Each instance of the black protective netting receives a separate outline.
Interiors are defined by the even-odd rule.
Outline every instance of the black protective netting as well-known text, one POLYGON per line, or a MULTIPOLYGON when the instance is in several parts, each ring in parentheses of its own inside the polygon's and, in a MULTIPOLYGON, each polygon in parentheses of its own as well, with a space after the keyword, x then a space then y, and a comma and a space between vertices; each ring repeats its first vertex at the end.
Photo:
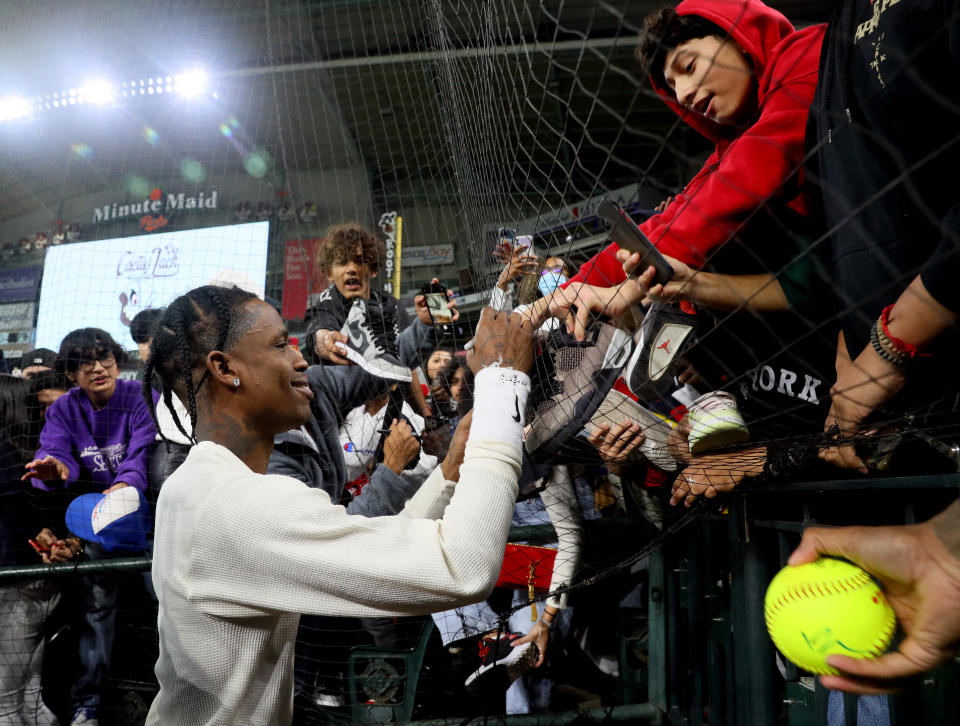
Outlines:
MULTIPOLYGON (((738 486, 859 477, 956 473, 958 388, 954 379, 957 239, 955 173, 960 124, 954 3, 701 1, 683 3, 688 21, 643 26, 660 2, 361 0, 131 3, 97 0, 81 4, 9 2, 0 20, 0 366, 0 609, 0 723, 51 723, 42 701, 64 722, 80 714, 108 723, 142 723, 156 690, 158 600, 150 574, 158 496, 203 430, 208 388, 256 390, 282 410, 285 400, 251 368, 221 376, 183 371, 192 314, 202 316, 209 350, 236 345, 234 298, 209 290, 157 323, 175 298, 201 285, 240 286, 274 306, 312 370, 312 418, 277 435, 269 472, 293 476, 358 516, 441 517, 445 493, 426 505, 412 496, 456 471, 457 429, 474 403, 474 375, 465 356, 484 306, 526 312, 537 329, 528 406, 525 450, 510 538, 495 591, 479 603, 401 617, 373 617, 364 608, 425 562, 384 573, 388 552, 367 552, 345 534, 320 560, 356 563, 347 607, 303 614, 293 655, 294 722, 460 718, 642 703, 647 655, 647 554, 707 512, 725 514, 723 495, 738 486), (632 244, 601 216, 601 201, 610 199, 666 256, 673 280, 662 289, 627 274, 610 243, 632 244), (156 417, 141 395, 148 341, 155 336, 153 381, 156 417), (547 655, 541 666, 534 648, 510 648, 510 633, 527 636, 547 655), (49 559, 82 563, 79 573, 44 570, 49 559), (444 318, 448 291, 458 319, 444 318)), ((196 531, 246 567, 243 554, 280 573, 301 545, 287 541, 256 551, 257 531, 196 531)), ((267 596, 212 617, 276 616, 267 596)), ((323 564, 295 584, 303 591, 331 589, 323 564)), ((304 548, 314 548, 311 531, 297 531, 304 548)))

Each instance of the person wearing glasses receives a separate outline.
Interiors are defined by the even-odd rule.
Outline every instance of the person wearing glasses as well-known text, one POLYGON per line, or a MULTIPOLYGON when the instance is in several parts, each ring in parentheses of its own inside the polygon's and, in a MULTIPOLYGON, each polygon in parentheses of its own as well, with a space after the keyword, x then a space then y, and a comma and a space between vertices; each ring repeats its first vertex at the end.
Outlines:
MULTIPOLYGON (((124 487, 134 487, 142 493, 146 491, 149 454, 157 433, 150 412, 143 398, 139 381, 118 380, 118 366, 127 360, 125 352, 106 331, 95 328, 84 328, 71 332, 63 339, 55 365, 76 386, 47 409, 37 454, 27 465, 23 480, 31 480, 34 487, 48 491, 68 491, 71 496, 93 492, 105 494, 124 487)), ((118 592, 115 580, 99 575, 83 577, 83 606, 78 614, 80 675, 71 688, 74 724, 96 724, 98 716, 101 690, 109 670, 118 592)), ((89 558, 103 558, 107 554, 97 543, 87 543, 85 552, 89 558)))

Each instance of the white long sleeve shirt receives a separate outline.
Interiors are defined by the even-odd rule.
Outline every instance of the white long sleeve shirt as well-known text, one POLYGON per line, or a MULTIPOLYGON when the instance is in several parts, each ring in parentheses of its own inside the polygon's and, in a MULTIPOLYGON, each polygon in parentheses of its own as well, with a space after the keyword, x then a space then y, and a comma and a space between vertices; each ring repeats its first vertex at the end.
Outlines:
MULTIPOLYGON (((520 466, 521 424, 511 417, 515 395, 522 412, 530 383, 525 375, 492 367, 478 374, 474 425, 456 490, 441 520, 351 516, 324 493, 289 477, 256 474, 226 448, 208 441, 196 445, 183 464, 164 484, 157 505, 153 582, 159 599, 160 656, 155 671, 161 687, 147 717, 147 724, 289 724, 292 718, 294 645, 300 613, 352 616, 413 615, 475 602, 487 596, 497 578, 510 522, 520 466)), ((436 475, 437 487, 426 487, 422 497, 427 507, 448 496, 449 487, 436 475)))

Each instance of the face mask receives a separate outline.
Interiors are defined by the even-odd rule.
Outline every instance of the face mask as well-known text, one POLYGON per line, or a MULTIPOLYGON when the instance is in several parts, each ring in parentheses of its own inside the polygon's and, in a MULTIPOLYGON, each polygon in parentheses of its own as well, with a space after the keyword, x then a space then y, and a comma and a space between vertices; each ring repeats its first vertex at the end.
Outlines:
POLYGON ((568 280, 561 272, 553 271, 549 271, 542 274, 539 280, 538 287, 542 295, 547 296, 556 290, 559 286, 568 280))

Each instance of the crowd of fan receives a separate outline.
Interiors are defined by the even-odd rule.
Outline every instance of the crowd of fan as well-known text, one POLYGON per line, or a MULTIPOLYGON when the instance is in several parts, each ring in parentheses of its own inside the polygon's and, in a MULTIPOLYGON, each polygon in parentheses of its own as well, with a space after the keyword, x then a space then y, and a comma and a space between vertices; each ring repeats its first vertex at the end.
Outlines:
MULTIPOLYGON (((582 520, 618 513, 636 515, 656 534, 670 505, 691 504, 753 481, 891 472, 950 471, 954 461, 915 449, 928 443, 872 434, 921 408, 927 428, 951 431, 956 409, 942 387, 956 346, 956 195, 935 182, 951 155, 927 160, 931 145, 956 137, 956 119, 926 128, 922 142, 902 139, 905 121, 877 116, 876 80, 887 94, 906 93, 894 68, 862 70, 850 55, 858 2, 842 2, 832 25, 795 30, 784 17, 758 1, 689 0, 648 17, 638 56, 662 100, 717 147, 698 175, 640 226, 673 267, 673 280, 659 285, 640 257, 613 244, 575 271, 561 258, 507 245, 495 251, 505 266, 470 342, 451 334, 460 314, 450 291, 445 324, 426 293, 414 297, 413 318, 375 288, 385 246, 373 233, 353 222, 329 228, 317 256, 332 284, 315 303, 300 351, 291 352, 277 312, 236 288, 199 287, 161 311, 146 311, 131 327, 144 361, 142 383, 117 379, 126 352, 102 329, 80 328, 65 337, 58 354, 36 351, 21 361, 20 376, 0 378, 0 421, 5 484, 1 525, 0 564, 54 563, 153 552, 154 572, 145 584, 160 600, 160 686, 150 723, 220 718, 264 723, 289 720, 288 688, 300 698, 335 707, 343 696, 336 658, 315 656, 339 616, 361 616, 367 639, 390 648, 404 631, 394 616, 430 613, 450 654, 478 641, 482 655, 464 685, 478 694, 507 679, 509 713, 549 708, 548 687, 532 676, 547 660, 551 638, 569 631, 568 597, 581 567, 582 520), (253 545, 275 570, 263 575, 232 540, 222 546, 241 574, 227 586, 197 553, 227 533, 189 529, 246 522, 258 507, 263 520, 291 520, 253 545), (558 544, 549 579, 534 596, 534 566, 510 573, 517 551, 503 553, 504 523, 552 523, 558 544), (193 664, 204 636, 192 607, 218 623, 270 613, 269 625, 223 631, 221 644, 257 693, 240 693, 226 675, 193 664), (242 491, 212 520, 201 492, 219 468, 238 477, 262 474, 290 500, 281 506, 242 491), (283 544, 291 532, 341 547, 332 564, 322 542, 303 549, 327 568, 321 584, 288 563, 283 544), (474 485, 486 476, 509 481, 500 510, 487 502, 465 533, 463 507, 485 501, 474 485), (318 494, 331 531, 319 535, 307 512, 318 494), (491 561, 512 592, 489 598, 491 561), (463 555, 458 548, 471 538, 500 551, 463 555), (874 144, 878 133, 905 156, 887 160, 874 144), (259 336, 284 362, 251 353, 259 336), (880 248, 863 240, 889 239, 907 215, 909 229, 880 248), (283 653, 275 670, 265 666, 267 642, 283 653), (468 589, 463 561, 486 573, 468 589), (254 632, 249 653, 229 649, 254 632), (846 224, 854 208, 870 223, 846 224), (840 89, 828 81, 850 69, 840 89), (363 582, 340 583, 344 570, 363 582), (294 661, 294 676, 278 672, 294 661)), ((36 579, 0 587, 5 617, 0 625, 0 723, 53 723, 39 694, 44 619, 60 598, 57 586, 36 579)), ((76 619, 79 667, 70 692, 73 723, 95 723, 111 656, 118 587, 102 575, 87 575, 76 619)), ((912 643, 927 622, 907 621, 906 664, 889 655, 870 665, 839 659, 845 675, 825 678, 825 684, 866 693, 943 660, 960 633, 954 597, 940 597, 942 633, 912 643)), ((885 530, 887 543, 915 542, 914 558, 945 564, 932 588, 960 595, 956 503, 930 524, 885 530)), ((904 581, 892 550, 868 553, 864 531, 810 531, 793 561, 839 551, 884 579, 904 581)), ((909 39, 889 28, 886 53, 905 64, 909 39)), ((912 61, 922 68, 949 52, 931 44, 912 61)), ((910 589, 899 614, 930 595, 907 578, 910 589)), ((930 103, 955 98, 956 88, 939 88, 930 103)), ((889 2, 875 16, 898 12, 889 2)))

